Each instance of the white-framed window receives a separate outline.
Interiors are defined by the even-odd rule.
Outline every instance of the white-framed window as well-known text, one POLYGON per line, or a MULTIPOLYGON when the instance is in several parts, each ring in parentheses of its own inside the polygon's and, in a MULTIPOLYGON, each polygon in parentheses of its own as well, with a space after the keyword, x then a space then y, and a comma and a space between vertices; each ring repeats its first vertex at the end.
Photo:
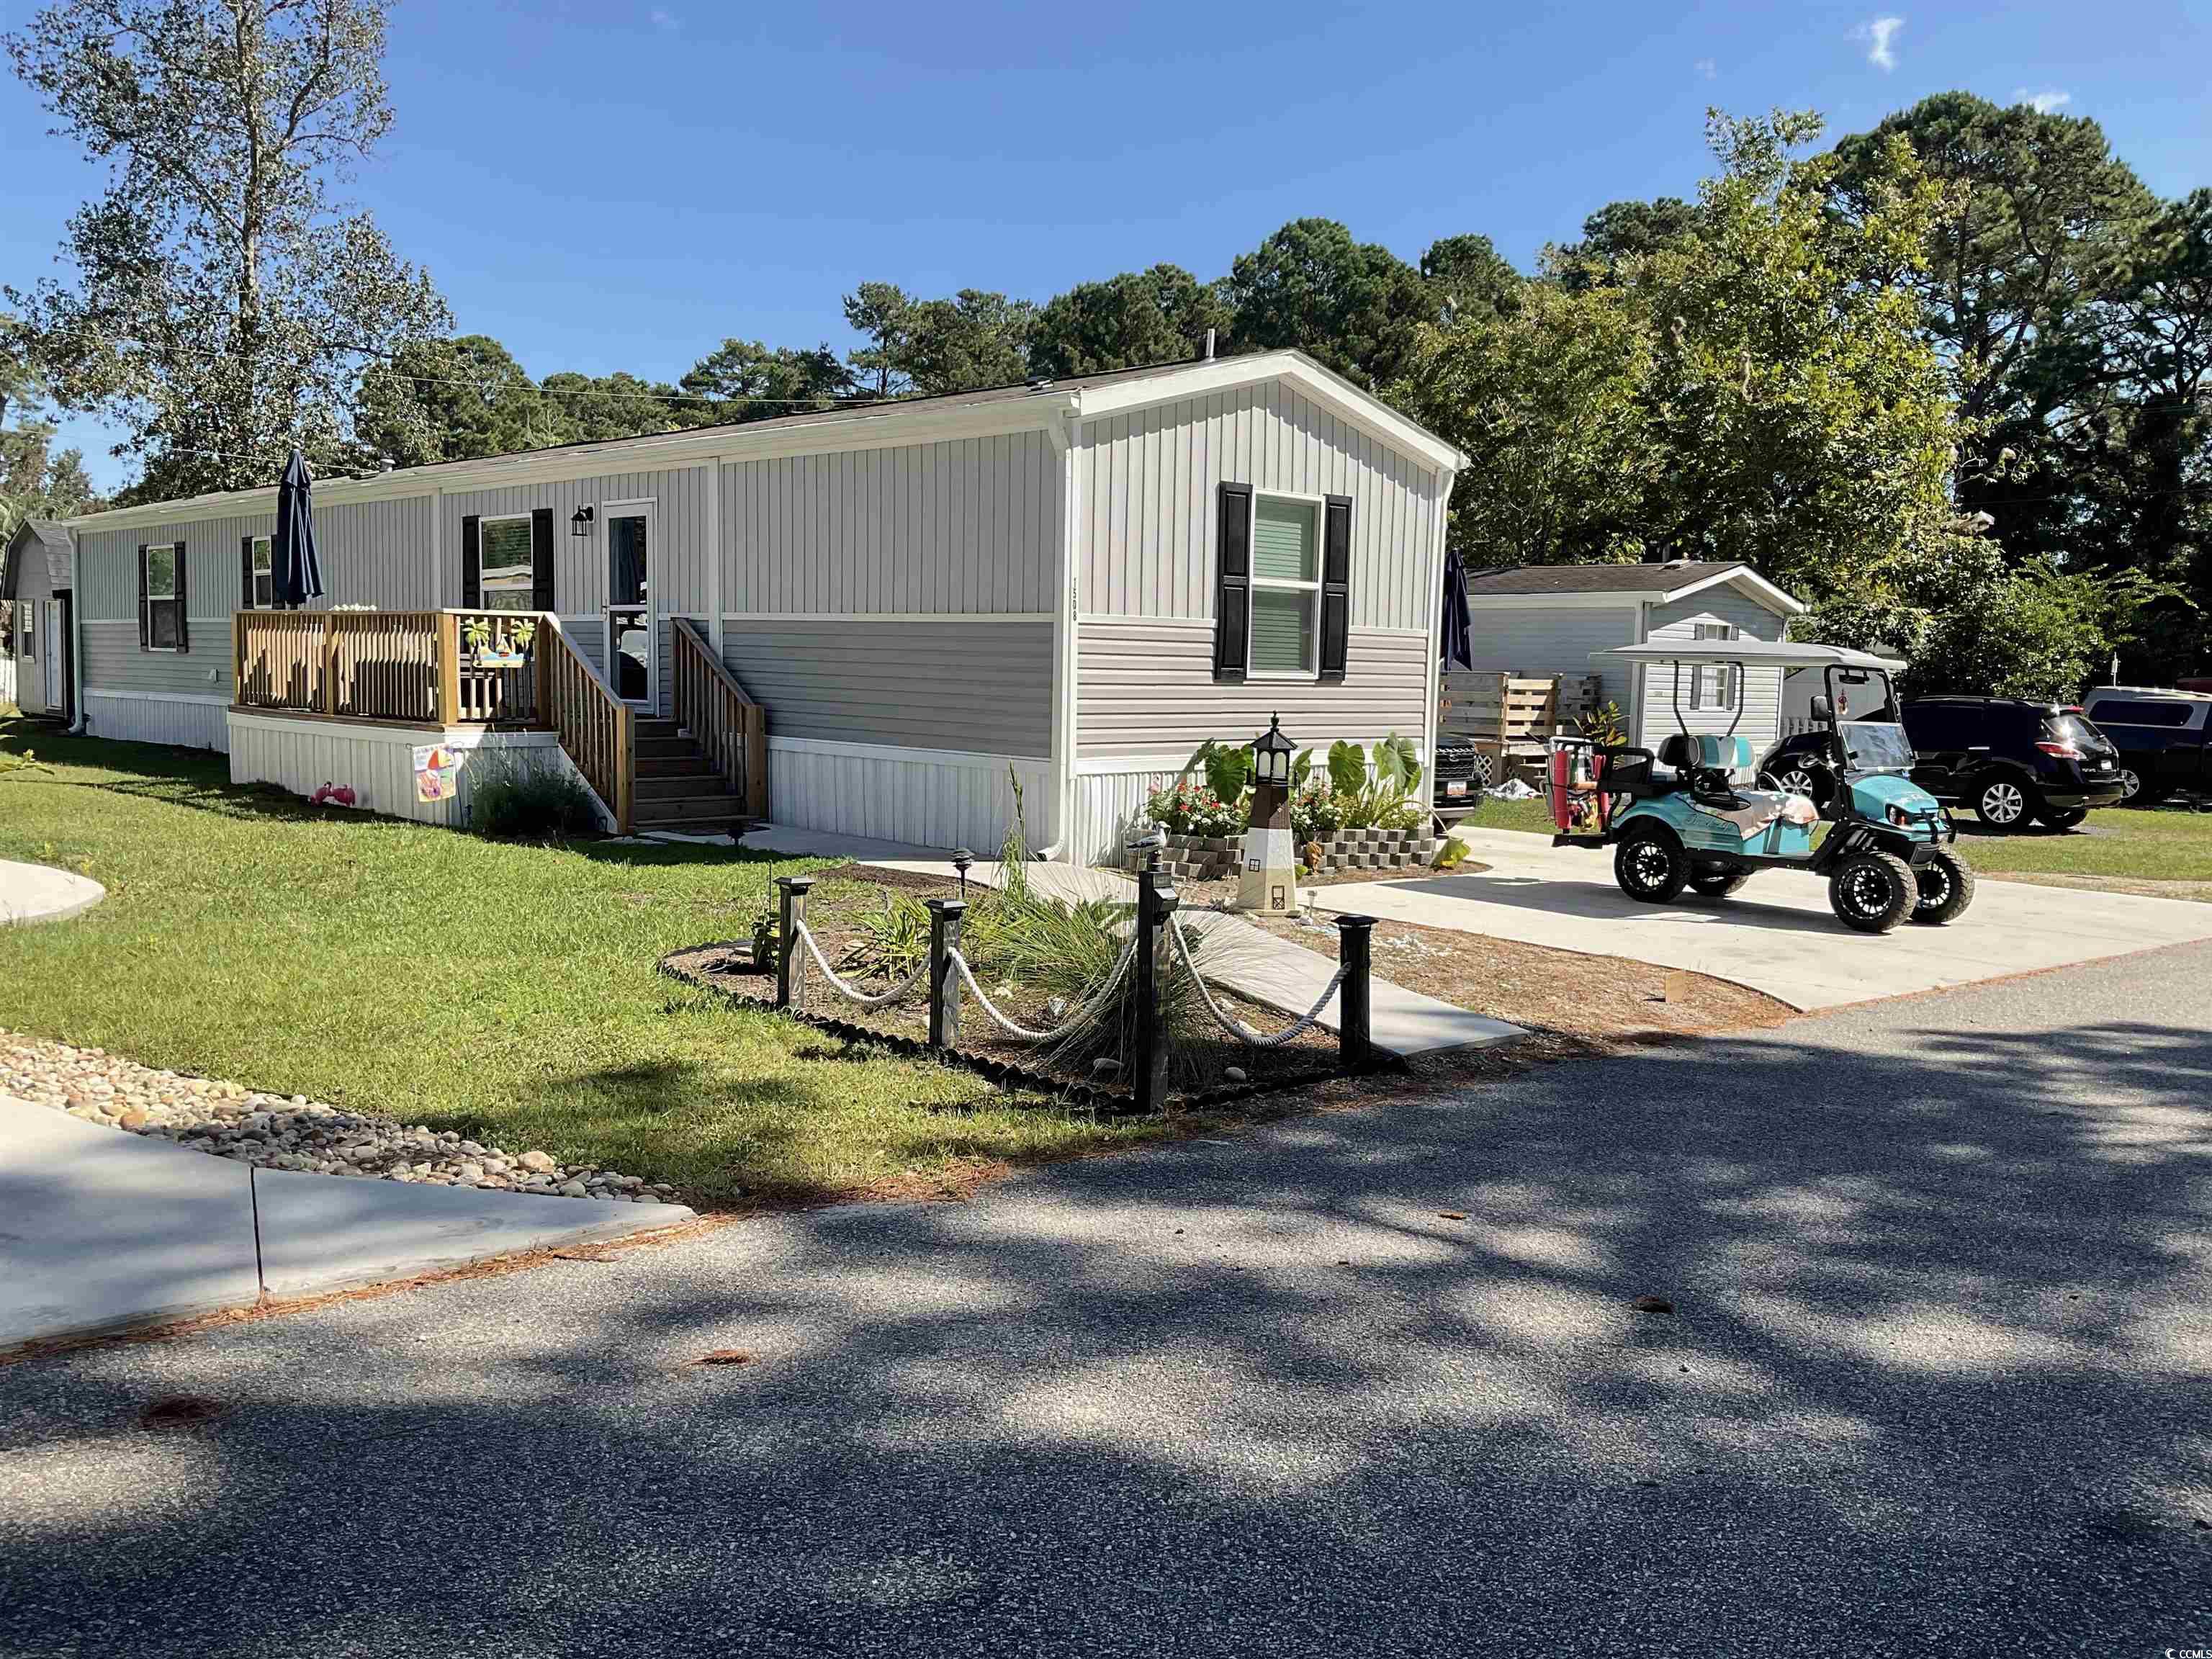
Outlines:
POLYGON ((252 576, 252 592, 248 609, 273 609, 273 539, 268 537, 256 537, 252 540, 249 555, 252 576))
MULTIPOLYGON (((1692 669, 1690 704, 1692 710, 1712 709, 1732 711, 1737 707, 1741 692, 1740 669, 1732 664, 1698 665, 1692 669)), ((1736 625, 1729 623, 1703 622, 1692 624, 1694 641, 1732 641, 1738 637, 1736 625)))
POLYGON ((182 632, 179 571, 181 547, 179 544, 149 544, 145 556, 147 620, 146 644, 149 649, 164 651, 178 650, 182 632))
POLYGON ((1322 502, 1317 498, 1266 494, 1255 490, 1251 497, 1249 604, 1247 677, 1254 678, 1317 678, 1322 584, 1321 556, 1322 502))
POLYGON ((37 635, 34 616, 33 600, 20 599, 15 602, 15 636, 20 657, 25 660, 34 660, 36 656, 37 635))
POLYGON ((482 517, 478 526, 481 604, 485 610, 528 611, 535 609, 532 515, 526 514, 482 517))

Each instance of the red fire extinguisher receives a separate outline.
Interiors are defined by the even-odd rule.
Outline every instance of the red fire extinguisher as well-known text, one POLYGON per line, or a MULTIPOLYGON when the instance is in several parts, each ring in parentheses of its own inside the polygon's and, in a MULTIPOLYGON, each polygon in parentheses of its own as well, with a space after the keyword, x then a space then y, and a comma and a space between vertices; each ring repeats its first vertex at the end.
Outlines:
POLYGON ((1568 748, 1555 745, 1549 757, 1548 768, 1550 803, 1556 831, 1562 834, 1569 833, 1571 805, 1570 784, 1571 760, 1568 748))

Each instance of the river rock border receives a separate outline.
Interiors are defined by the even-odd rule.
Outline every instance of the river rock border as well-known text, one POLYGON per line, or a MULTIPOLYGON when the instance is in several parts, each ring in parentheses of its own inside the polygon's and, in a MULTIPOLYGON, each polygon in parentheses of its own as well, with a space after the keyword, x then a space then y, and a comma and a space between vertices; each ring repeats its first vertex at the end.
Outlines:
POLYGON ((276 1096, 238 1085, 144 1066, 98 1048, 83 1048, 0 1030, 0 1093, 65 1112, 75 1117, 265 1168, 610 1201, 679 1202, 674 1188, 590 1164, 561 1163, 540 1148, 514 1154, 458 1134, 368 1116, 300 1096, 276 1096))

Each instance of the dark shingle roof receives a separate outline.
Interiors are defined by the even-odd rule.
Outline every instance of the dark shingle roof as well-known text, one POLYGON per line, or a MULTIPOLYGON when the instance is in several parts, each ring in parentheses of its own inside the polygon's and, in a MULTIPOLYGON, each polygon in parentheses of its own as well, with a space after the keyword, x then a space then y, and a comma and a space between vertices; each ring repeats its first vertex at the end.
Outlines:
POLYGON ((69 592, 71 581, 70 565, 71 544, 68 532, 61 526, 47 520, 27 520, 9 540, 5 553, 4 584, 0 584, 0 597, 10 599, 19 597, 20 573, 27 561, 42 556, 46 560, 52 591, 56 592, 69 592))
POLYGON ((1736 571, 1748 571, 1751 568, 1738 562, 1683 562, 1662 563, 1580 564, 1516 567, 1468 572, 1470 592, 1519 594, 1575 594, 1604 592, 1665 592, 1736 571))

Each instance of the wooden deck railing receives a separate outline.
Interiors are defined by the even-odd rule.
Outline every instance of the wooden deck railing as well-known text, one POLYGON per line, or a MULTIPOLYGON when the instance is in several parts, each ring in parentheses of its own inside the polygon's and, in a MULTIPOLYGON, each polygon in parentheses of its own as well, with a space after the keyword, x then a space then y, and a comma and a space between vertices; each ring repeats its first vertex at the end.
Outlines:
POLYGON ((535 700, 544 724, 558 733, 563 748, 614 817, 617 834, 629 834, 634 823, 635 763, 633 713, 590 661, 562 631, 556 617, 544 616, 534 645, 536 678, 535 700))
POLYGON ((722 775, 730 793, 743 800, 745 814, 757 819, 768 816, 768 738, 765 712, 718 658, 708 638, 694 621, 682 617, 672 619, 672 714, 678 726, 685 729, 722 775))
POLYGON ((532 663, 505 669, 478 668, 462 635, 463 624, 472 617, 495 618, 504 627, 520 619, 516 612, 438 611, 238 611, 234 616, 234 702, 241 707, 404 724, 532 726, 537 723, 538 677, 532 663))

